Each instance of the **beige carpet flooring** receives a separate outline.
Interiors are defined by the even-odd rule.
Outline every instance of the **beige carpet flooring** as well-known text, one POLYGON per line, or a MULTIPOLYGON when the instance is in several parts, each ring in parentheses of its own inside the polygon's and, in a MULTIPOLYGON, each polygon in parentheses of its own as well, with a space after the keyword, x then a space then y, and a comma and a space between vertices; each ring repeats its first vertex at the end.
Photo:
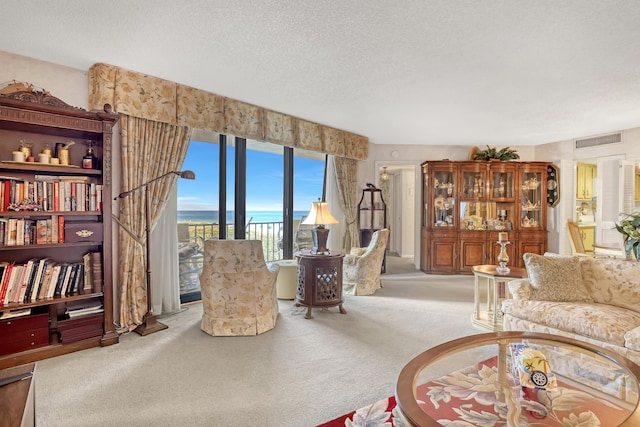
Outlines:
POLYGON ((41 427, 58 426, 236 426, 311 427, 393 394, 398 373, 408 361, 429 347, 455 338, 484 332, 471 326, 470 317, 473 306, 473 277, 426 275, 414 269, 409 260, 388 256, 387 274, 383 275, 383 288, 371 296, 346 296, 344 306, 348 314, 339 314, 337 308, 313 310, 313 319, 304 319, 306 308, 294 306, 292 301, 279 301, 280 312, 275 329, 255 337, 211 337, 200 330, 201 304, 190 305, 180 312, 163 318, 169 329, 144 337, 134 333, 123 335, 118 345, 87 350, 38 362, 36 385, 37 424, 41 427))

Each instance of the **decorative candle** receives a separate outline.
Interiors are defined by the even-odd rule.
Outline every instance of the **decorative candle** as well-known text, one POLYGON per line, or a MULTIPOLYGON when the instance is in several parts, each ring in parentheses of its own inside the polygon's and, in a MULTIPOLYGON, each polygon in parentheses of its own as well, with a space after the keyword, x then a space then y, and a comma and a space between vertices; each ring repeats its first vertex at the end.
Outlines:
POLYGON ((498 241, 500 242, 504 242, 508 241, 508 233, 506 232, 499 232, 498 235, 498 241))
POLYGON ((13 151, 12 154, 13 161, 19 162, 23 162, 25 161, 25 157, 23 152, 21 151, 13 151))

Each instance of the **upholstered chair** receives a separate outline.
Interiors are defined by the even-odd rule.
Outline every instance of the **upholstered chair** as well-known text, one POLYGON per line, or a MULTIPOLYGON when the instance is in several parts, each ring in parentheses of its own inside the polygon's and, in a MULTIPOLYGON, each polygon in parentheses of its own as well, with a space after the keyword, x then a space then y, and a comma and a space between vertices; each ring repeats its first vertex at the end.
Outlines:
POLYGON ((276 281, 278 273, 277 263, 267 266, 264 260, 262 242, 258 240, 215 240, 211 239, 204 242, 204 262, 200 280, 203 308, 203 316, 201 322, 201 329, 210 335, 223 336, 257 335, 275 327, 278 313, 278 302, 276 296, 276 281))
POLYGON ((374 293, 377 289, 381 288, 380 277, 383 259, 389 235, 389 229, 382 229, 373 233, 370 243, 366 248, 352 248, 349 254, 346 255, 343 262, 343 293, 350 295, 369 295, 374 293))

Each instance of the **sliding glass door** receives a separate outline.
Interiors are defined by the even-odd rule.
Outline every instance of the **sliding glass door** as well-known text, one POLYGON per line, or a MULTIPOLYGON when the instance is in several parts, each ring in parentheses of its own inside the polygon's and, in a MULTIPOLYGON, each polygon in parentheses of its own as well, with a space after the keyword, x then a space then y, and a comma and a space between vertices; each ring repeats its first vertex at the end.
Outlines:
POLYGON ((204 141, 191 140, 183 168, 195 171, 196 181, 178 180, 178 225, 181 301, 186 302, 200 299, 199 273, 202 267, 203 247, 204 240, 211 238, 242 239, 256 239, 262 241, 265 258, 267 262, 291 257, 296 250, 311 247, 310 226, 301 225, 301 221, 307 214, 312 203, 322 197, 325 165, 325 154, 223 135, 212 135, 204 141))

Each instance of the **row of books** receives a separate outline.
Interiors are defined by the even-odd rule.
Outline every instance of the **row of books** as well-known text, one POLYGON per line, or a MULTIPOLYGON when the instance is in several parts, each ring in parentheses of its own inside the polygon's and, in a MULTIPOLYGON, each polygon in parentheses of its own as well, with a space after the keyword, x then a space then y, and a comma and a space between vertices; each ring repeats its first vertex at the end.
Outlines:
POLYGON ((33 258, 24 263, 18 263, 0 262, 0 306, 15 303, 26 303, 41 300, 80 294, 98 293, 102 291, 102 265, 100 252, 89 252, 83 256, 82 262, 70 263, 59 263, 47 257, 43 258, 33 258))
POLYGON ((0 246, 13 246, 26 245, 49 244, 64 243, 64 229, 65 219, 63 215, 53 215, 49 218, 40 219, 18 218, 0 218, 0 246))
POLYGON ((20 204, 25 205, 23 210, 34 210, 35 206, 39 210, 50 212, 73 211, 102 211, 102 185, 94 182, 90 182, 89 177, 71 177, 36 175, 33 181, 25 180, 15 177, 0 177, 0 211, 18 210, 20 204))

